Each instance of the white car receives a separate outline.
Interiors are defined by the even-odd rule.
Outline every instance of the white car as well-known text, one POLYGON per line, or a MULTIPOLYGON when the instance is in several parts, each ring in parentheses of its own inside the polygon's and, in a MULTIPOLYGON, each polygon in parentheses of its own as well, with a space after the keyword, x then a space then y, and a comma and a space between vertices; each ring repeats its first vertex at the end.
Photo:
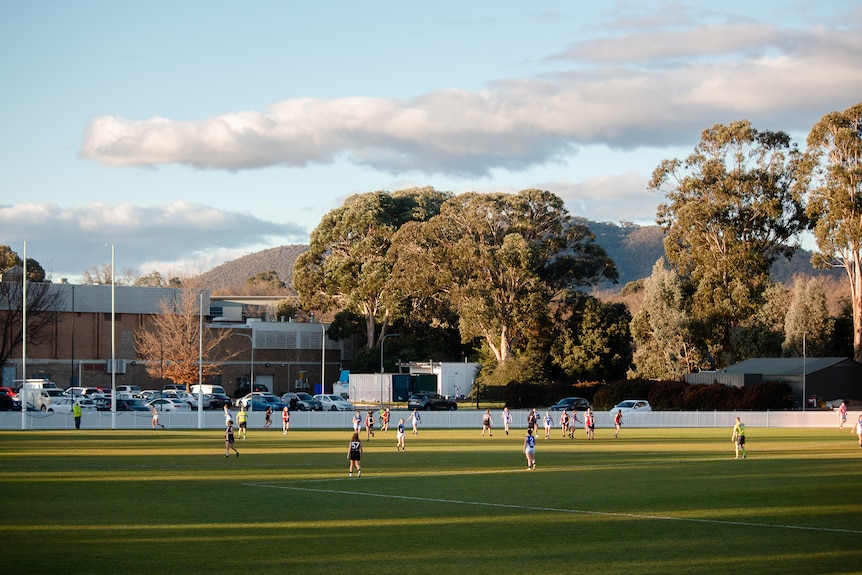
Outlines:
POLYGON ((93 400, 81 399, 76 400, 70 397, 61 397, 53 400, 47 407, 47 412, 68 413, 72 413, 72 408, 76 401, 80 404, 83 412, 94 412, 98 410, 93 400))
POLYGON ((351 411, 355 410, 354 404, 342 398, 341 396, 333 394, 317 394, 312 397, 321 403, 323 411, 351 411))
MULTIPOLYGON (((162 392, 162 397, 169 398, 178 399, 187 403, 193 409, 197 409, 198 405, 198 396, 179 390, 166 390, 162 392)), ((209 402, 205 398, 205 404, 209 402)))
POLYGON ((652 409, 648 401, 644 400, 624 400, 609 410, 612 421, 618 411, 621 411, 623 417, 626 418, 637 414, 651 412, 652 409))
POLYGON ((161 412, 178 411, 191 411, 189 404, 179 399, 169 398, 159 398, 149 402, 148 405, 155 406, 157 410, 161 412))

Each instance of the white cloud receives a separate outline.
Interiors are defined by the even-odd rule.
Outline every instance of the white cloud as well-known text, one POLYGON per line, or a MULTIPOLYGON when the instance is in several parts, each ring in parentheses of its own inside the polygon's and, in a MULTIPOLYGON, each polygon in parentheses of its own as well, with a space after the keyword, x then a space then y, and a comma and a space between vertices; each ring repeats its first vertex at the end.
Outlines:
POLYGON ((128 269, 141 274, 157 271, 191 270, 197 273, 236 257, 275 245, 307 242, 308 229, 295 224, 283 224, 261 219, 246 213, 224 211, 209 206, 179 201, 171 205, 144 207, 127 204, 93 204, 68 208, 53 204, 24 203, 13 206, 0 206, 0 227, 3 231, 3 242, 22 254, 23 242, 27 241, 27 256, 36 260, 55 277, 78 277, 84 270, 110 262, 110 246, 114 244, 117 269, 128 269))
POLYGON ((296 167, 331 163, 340 158, 395 174, 411 172, 474 176, 488 174, 495 169, 517 170, 557 160, 585 144, 604 144, 621 150, 695 142, 703 128, 747 117, 759 128, 805 132, 824 114, 853 104, 862 87, 857 59, 862 50, 862 36, 857 27, 843 30, 820 28, 804 31, 743 22, 594 39, 577 44, 552 59, 569 67, 540 77, 504 79, 491 83, 486 91, 439 90, 408 100, 362 97, 325 99, 299 98, 274 103, 265 112, 241 111, 193 122, 167 119, 130 120, 108 115, 95 118, 88 128, 80 155, 115 167, 183 164, 206 169, 238 170, 277 165, 296 167))

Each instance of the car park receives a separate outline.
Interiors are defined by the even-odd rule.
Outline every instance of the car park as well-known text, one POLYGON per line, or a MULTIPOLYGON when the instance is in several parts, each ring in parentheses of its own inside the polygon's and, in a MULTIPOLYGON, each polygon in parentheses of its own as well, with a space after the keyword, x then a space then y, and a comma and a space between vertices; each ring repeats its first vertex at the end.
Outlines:
POLYGON ((92 400, 82 399, 74 399, 70 397, 61 397, 51 403, 46 410, 49 413, 71 413, 74 405, 77 402, 80 406, 83 412, 94 412, 98 409, 92 400))
POLYGON ((209 400, 208 408, 212 409, 222 409, 225 405, 229 406, 231 403, 229 396, 221 393, 215 393, 211 394, 207 394, 206 396, 209 400))
POLYGON ((161 412, 186 412, 191 411, 189 404, 179 399, 162 397, 151 401, 146 405, 156 407, 157 410, 161 412))
POLYGON ((116 387, 117 397, 131 397, 138 396, 142 391, 140 387, 136 385, 121 385, 116 387))
POLYGON ((291 410, 306 411, 322 411, 323 408, 319 400, 316 399, 307 393, 301 392, 290 392, 282 395, 281 398, 282 403, 288 405, 291 410))
POLYGON ((241 383, 236 390, 233 395, 234 398, 241 398, 247 395, 251 392, 269 393, 269 389, 265 385, 257 383, 254 384, 254 388, 253 391, 248 383, 241 383))
POLYGON ((409 409, 428 410, 457 410, 457 403, 453 400, 446 398, 439 394, 434 392, 426 392, 411 395, 408 399, 407 405, 409 409))
POLYGON ((85 397, 91 399, 95 397, 105 397, 98 388, 94 387, 70 387, 65 390, 65 394, 72 397, 85 397))
POLYGON ((589 401, 582 397, 567 397, 560 400, 555 404, 549 407, 548 410, 553 411, 564 411, 562 410, 570 411, 574 410, 583 411, 591 407, 589 401))
POLYGON ((269 406, 275 411, 281 411, 285 406, 278 397, 269 393, 259 392, 255 392, 238 399, 236 403, 237 407, 244 407, 250 411, 265 411, 269 406))
POLYGON ((312 397, 320 402, 323 411, 353 411, 355 408, 353 404, 338 395, 332 394, 317 394, 312 397))
POLYGON ((116 403, 116 411, 149 411, 149 408, 146 402, 143 398, 127 397, 118 397, 116 403))
POLYGON ((187 403, 193 409, 197 409, 198 405, 198 395, 193 395, 182 390, 164 390, 162 393, 162 397, 178 399, 187 403))

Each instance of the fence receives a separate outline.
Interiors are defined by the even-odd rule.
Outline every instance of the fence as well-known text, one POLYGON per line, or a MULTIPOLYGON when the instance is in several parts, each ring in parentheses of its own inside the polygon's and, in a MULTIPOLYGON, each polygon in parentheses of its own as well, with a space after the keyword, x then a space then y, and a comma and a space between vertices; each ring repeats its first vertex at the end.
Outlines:
MULTIPOLYGON (((802 428, 825 428, 838 426, 838 411, 814 410, 806 411, 658 411, 628 415, 623 422, 624 428, 705 428, 732 427, 736 416, 740 416, 747 427, 802 428)), ((71 414, 55 413, 27 412, 22 423, 21 412, 0 412, 0 430, 61 430, 74 429, 74 419, 71 414)), ((442 429, 481 429, 483 410, 472 410, 421 412, 421 428, 442 429)), ((290 429, 352 429, 353 412, 313 412, 293 411, 291 415, 290 429)), ((160 423, 171 429, 224 429, 224 415, 221 410, 204 411, 200 427, 198 411, 160 413, 160 423)), ((116 429, 151 429, 151 415, 147 412, 116 412, 116 429)), ((111 430, 112 426, 112 413, 103 412, 84 412, 81 429, 111 430)), ((525 429, 528 410, 511 410, 513 429, 525 429)), ((597 429, 613 427, 612 415, 608 412, 595 412, 597 429)), ((258 429, 264 424, 263 412, 250 412, 248 429, 258 429)), ((400 417, 408 420, 411 412, 407 410, 391 410, 390 428, 394 429, 400 417)), ((501 409, 491 412, 495 428, 501 427, 501 409)), ((273 416, 273 429, 281 430, 281 414, 277 411, 273 416)), ((854 425, 860 413, 848 411, 848 426, 854 425)), ((552 412, 555 428, 559 428, 559 412, 552 412)), ((540 412, 540 428, 545 414, 540 412)))

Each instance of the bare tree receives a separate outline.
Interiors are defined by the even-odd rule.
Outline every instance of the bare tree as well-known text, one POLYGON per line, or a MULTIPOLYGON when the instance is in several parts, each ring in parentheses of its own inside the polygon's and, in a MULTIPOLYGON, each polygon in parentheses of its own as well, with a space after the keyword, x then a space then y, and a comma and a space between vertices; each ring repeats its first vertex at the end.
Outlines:
MULTIPOLYGON (((0 368, 4 365, 13 354, 20 353, 24 335, 23 322, 24 311, 23 300, 23 283, 16 281, 0 281, 0 330, 0 368)), ((26 314, 27 320, 27 343, 34 345, 43 343, 53 324, 61 299, 61 292, 50 283, 38 282, 28 282, 26 314)))
POLYGON ((160 313, 146 326, 135 331, 135 343, 138 354, 145 360, 148 374, 153 377, 167 378, 178 384, 184 384, 188 390, 191 384, 198 381, 201 356, 203 360, 201 368, 204 379, 217 373, 222 362, 234 358, 239 352, 228 352, 223 344, 232 336, 231 330, 204 329, 201 350, 201 328, 200 305, 201 291, 191 286, 179 290, 176 299, 164 299, 160 304, 160 313))

